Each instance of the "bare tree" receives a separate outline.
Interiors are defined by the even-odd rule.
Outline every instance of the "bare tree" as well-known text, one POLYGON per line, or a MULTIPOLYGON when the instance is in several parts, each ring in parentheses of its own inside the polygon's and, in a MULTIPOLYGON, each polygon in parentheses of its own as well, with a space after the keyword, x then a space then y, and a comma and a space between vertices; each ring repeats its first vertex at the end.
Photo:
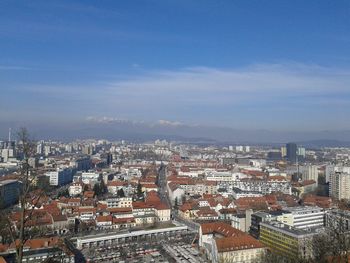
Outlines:
MULTIPOLYGON (((27 220, 29 220, 34 210, 34 206, 28 212, 26 207, 33 179, 35 178, 34 171, 29 164, 29 160, 35 153, 35 143, 30 137, 28 130, 25 128, 21 128, 18 132, 17 136, 18 138, 18 149, 22 156, 22 160, 20 170, 20 174, 19 181, 22 183, 19 196, 20 214, 19 230, 19 234, 18 243, 16 244, 16 248, 17 262, 22 262, 23 256, 23 249, 24 245, 28 238, 25 234, 25 227, 27 220)), ((40 197, 36 197, 37 202, 39 202, 40 197)))
POLYGON ((29 159, 35 155, 35 142, 30 137, 29 133, 26 128, 21 128, 17 134, 17 149, 21 157, 20 167, 19 171, 18 180, 20 184, 18 191, 19 215, 17 225, 15 225, 8 210, 1 209, 1 217, 4 227, 4 232, 16 246, 16 262, 22 262, 23 256, 23 249, 26 242, 31 236, 31 235, 26 229, 27 222, 32 219, 34 209, 41 199, 42 195, 45 191, 40 191, 33 194, 31 191, 33 182, 35 179, 35 169, 30 166, 29 159))
POLYGON ((341 212, 333 215, 331 211, 327 216, 326 225, 326 230, 313 238, 312 246, 315 262, 325 262, 329 263, 334 262, 340 263, 344 262, 348 262, 350 255, 350 236, 349 227, 346 223, 344 212, 341 212))

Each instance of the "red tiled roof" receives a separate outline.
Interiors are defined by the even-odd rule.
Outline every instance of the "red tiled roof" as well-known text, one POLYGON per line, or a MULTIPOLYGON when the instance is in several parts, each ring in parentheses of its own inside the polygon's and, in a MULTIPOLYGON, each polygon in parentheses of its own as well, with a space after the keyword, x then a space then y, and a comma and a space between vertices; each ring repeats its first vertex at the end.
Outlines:
POLYGON ((203 235, 212 234, 214 233, 219 234, 225 237, 235 237, 245 235, 245 233, 225 223, 219 222, 216 222, 212 223, 207 223, 201 224, 202 233, 203 235))
POLYGON ((96 219, 97 222, 112 222, 112 218, 113 219, 111 215, 108 215, 104 216, 97 216, 96 219))
POLYGON ((113 214, 122 213, 132 213, 132 208, 130 207, 126 207, 118 208, 120 207, 115 207, 113 208, 107 208, 107 211, 113 214))
POLYGON ((117 224, 128 223, 134 223, 135 221, 134 217, 131 217, 127 218, 113 218, 113 224, 117 224))
POLYGON ((216 245, 219 252, 223 252, 241 250, 259 248, 263 248, 264 246, 257 240, 250 236, 246 234, 245 234, 238 237, 231 237, 219 238, 215 239, 216 245))

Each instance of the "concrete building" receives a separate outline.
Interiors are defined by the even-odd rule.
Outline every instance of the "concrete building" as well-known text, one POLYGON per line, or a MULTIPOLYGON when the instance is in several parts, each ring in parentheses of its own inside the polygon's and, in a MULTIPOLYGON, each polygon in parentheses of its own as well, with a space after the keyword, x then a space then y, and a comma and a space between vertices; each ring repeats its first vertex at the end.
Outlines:
POLYGON ((329 165, 326 165, 325 170, 325 175, 326 183, 328 183, 330 181, 331 175, 332 174, 335 172, 335 165, 331 164, 327 164, 329 165))
POLYGON ((219 262, 231 262, 235 263, 242 262, 248 263, 257 262, 260 260, 262 255, 266 252, 266 248, 260 242, 249 235, 224 223, 218 222, 214 223, 206 223, 200 225, 199 234, 199 246, 206 251, 208 262, 218 263, 219 262))
POLYGON ((90 169, 91 167, 91 161, 90 157, 83 157, 76 159, 73 163, 73 164, 77 170, 78 171, 86 171, 90 169))
POLYGON ((252 209, 248 209, 244 212, 246 213, 241 213, 233 214, 231 218, 231 226, 244 232, 249 232, 251 224, 251 215, 253 214, 253 210, 252 209))
POLYGON ((286 212, 282 210, 278 210, 276 211, 267 211, 269 212, 260 211, 256 212, 251 215, 251 223, 250 227, 249 232, 252 236, 258 239, 259 239, 260 235, 260 223, 265 222, 275 221, 278 220, 279 217, 282 217, 283 213, 285 213, 286 212))
POLYGON ((0 207, 6 207, 14 204, 17 203, 20 191, 20 182, 17 180, 3 180, 5 181, 0 181, 0 207))
POLYGON ((82 183, 78 183, 80 182, 76 183, 72 183, 69 187, 69 195, 72 196, 80 195, 83 191, 83 187, 82 183))
POLYGON ((262 180, 248 179, 236 180, 228 183, 232 186, 232 188, 237 188, 243 191, 249 192, 260 193, 266 195, 266 194, 270 194, 273 192, 282 192, 285 194, 290 194, 292 193, 291 188, 292 190, 291 184, 286 178, 279 176, 274 176, 266 180, 262 180))
POLYGON ((337 231, 341 232, 346 232, 350 231, 350 211, 343 210, 339 209, 332 209, 327 211, 326 216, 325 225, 327 228, 339 230, 337 231))
POLYGON ((297 151, 297 155, 302 158, 305 158, 306 154, 306 149, 303 147, 298 147, 297 151))
POLYGON ((50 185, 57 186, 61 186, 69 183, 72 182, 73 178, 73 173, 74 175, 75 171, 73 168, 67 167, 69 168, 57 168, 57 170, 55 171, 47 172, 46 174, 49 178, 50 185))
POLYGON ((325 213, 324 209, 316 206, 312 207, 313 206, 308 206, 304 207, 294 207, 284 208, 284 212, 282 216, 276 219, 289 226, 295 227, 297 229, 308 229, 316 227, 323 227, 325 220, 325 213))
POLYGON ((301 170, 302 175, 302 179, 303 181, 314 180, 318 185, 318 177, 319 175, 318 170, 318 166, 309 164, 310 165, 303 166, 301 170))
POLYGON ((93 186, 99 182, 100 175, 99 173, 91 172, 82 172, 81 178, 83 183, 85 184, 89 184, 93 186))
POLYGON ((282 146, 281 149, 281 154, 282 158, 283 158, 287 157, 287 150, 286 146, 282 146))
POLYGON ((286 146, 287 153, 286 154, 287 160, 293 163, 296 163, 297 161, 297 145, 294 143, 287 143, 286 146))
POLYGON ((341 199, 349 200, 350 198, 350 175, 349 173, 341 172, 333 172, 330 177, 329 188, 329 195, 334 198, 338 200, 343 200, 341 199))
POLYGON ((308 229, 310 230, 299 229, 292 227, 277 221, 271 221, 269 222, 260 222, 260 240, 263 244, 267 246, 275 253, 288 257, 292 259, 300 258, 307 259, 313 258, 312 245, 311 247, 312 238, 323 231, 319 228, 308 229))

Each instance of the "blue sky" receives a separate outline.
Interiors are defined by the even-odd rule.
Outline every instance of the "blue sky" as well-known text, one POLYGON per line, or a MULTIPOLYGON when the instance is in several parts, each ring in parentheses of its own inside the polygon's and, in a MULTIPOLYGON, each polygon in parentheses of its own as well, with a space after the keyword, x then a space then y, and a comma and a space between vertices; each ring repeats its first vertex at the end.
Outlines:
POLYGON ((247 129, 293 130, 329 130, 350 129, 348 118, 350 110, 350 1, 273 1, 189 0, 99 1, 14 1, 1 0, 0 8, 0 123, 17 122, 66 123, 106 117, 127 120, 153 122, 159 121, 217 126, 247 129))

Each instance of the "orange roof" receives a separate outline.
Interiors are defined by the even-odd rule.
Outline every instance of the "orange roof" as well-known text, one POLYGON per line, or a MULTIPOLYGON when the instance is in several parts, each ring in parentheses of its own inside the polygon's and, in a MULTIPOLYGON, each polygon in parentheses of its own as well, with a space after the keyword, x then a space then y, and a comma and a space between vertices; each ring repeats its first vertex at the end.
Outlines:
POLYGON ((134 217, 129 217, 127 218, 113 218, 113 224, 129 223, 134 223, 135 221, 134 217))
POLYGON ((183 211, 181 212, 186 212, 187 210, 191 210, 192 209, 192 205, 189 203, 187 202, 183 204, 179 207, 179 210, 183 211))
POLYGON ((221 252, 250 249, 258 248, 262 248, 264 247, 259 241, 248 235, 244 233, 244 234, 240 236, 220 238, 215 239, 218 251, 221 252))
POLYGON ((97 222, 112 222, 112 218, 113 219, 111 215, 106 215, 108 216, 97 216, 96 219, 97 222))
POLYGON ((179 185, 175 182, 169 182, 168 185, 172 192, 179 188, 179 185))
POLYGON ((96 208, 84 207, 79 207, 78 210, 79 208, 79 213, 90 212, 96 213, 96 208))
POLYGON ((258 177, 262 177, 266 176, 266 173, 262 172, 263 171, 249 170, 242 170, 241 172, 247 175, 250 175, 258 177))
POLYGON ((215 222, 213 223, 207 223, 201 224, 202 233, 203 235, 217 233, 215 234, 220 234, 224 236, 225 237, 235 237, 245 235, 245 233, 225 223, 219 222, 215 222))
POLYGON ((209 216, 213 217, 217 217, 218 215, 215 210, 209 209, 204 209, 206 208, 202 209, 202 208, 197 212, 197 216, 201 217, 205 217, 209 216))
POLYGON ((91 198, 93 198, 95 193, 94 191, 85 191, 84 193, 84 197, 91 198))
POLYGON ((132 212, 132 208, 130 207, 114 207, 112 208, 107 208, 107 211, 113 214, 116 213, 130 213, 132 212))
MULTIPOLYGON (((44 238, 30 239, 26 241, 24 247, 32 249, 37 249, 41 248, 54 247, 58 245, 60 241, 59 237, 55 236, 56 237, 44 238)), ((16 240, 16 242, 9 245, 0 245, 0 251, 3 252, 7 251, 9 249, 14 248, 19 244, 19 240, 16 240)))
POLYGON ((107 209, 108 205, 107 207, 107 204, 99 203, 97 205, 97 209, 99 210, 103 210, 107 209))

